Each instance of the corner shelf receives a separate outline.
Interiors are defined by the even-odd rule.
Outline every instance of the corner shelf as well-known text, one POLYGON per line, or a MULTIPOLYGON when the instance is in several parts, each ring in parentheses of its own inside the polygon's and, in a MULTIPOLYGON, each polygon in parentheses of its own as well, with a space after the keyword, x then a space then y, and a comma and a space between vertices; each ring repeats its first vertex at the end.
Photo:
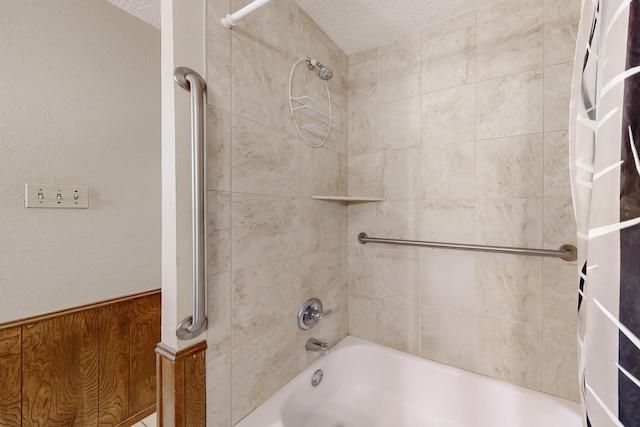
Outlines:
POLYGON ((315 195, 310 198, 317 200, 333 201, 349 203, 357 203, 378 202, 382 202, 386 200, 384 198, 366 197, 338 196, 315 195))

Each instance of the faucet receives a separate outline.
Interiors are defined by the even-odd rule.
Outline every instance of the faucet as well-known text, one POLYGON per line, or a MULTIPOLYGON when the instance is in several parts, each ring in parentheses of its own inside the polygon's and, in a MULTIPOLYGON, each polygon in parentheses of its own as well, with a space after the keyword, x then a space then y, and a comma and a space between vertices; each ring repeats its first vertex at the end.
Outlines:
POLYGON ((319 340, 314 338, 309 338, 311 339, 308 339, 305 345, 305 350, 309 351, 320 352, 321 352, 323 356, 325 356, 329 353, 329 348, 328 344, 319 340))

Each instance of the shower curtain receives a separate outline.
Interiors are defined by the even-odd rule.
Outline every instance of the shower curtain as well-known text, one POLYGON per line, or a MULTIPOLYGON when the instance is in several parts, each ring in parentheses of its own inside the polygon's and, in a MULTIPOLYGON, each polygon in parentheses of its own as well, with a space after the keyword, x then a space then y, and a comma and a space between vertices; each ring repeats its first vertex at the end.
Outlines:
POLYGON ((579 379, 584 407, 584 425, 598 427, 617 426, 640 427, 640 156, 640 0, 583 0, 578 36, 571 105, 570 142, 572 189, 578 232, 578 258, 580 273, 578 297, 578 334, 580 361, 579 379))

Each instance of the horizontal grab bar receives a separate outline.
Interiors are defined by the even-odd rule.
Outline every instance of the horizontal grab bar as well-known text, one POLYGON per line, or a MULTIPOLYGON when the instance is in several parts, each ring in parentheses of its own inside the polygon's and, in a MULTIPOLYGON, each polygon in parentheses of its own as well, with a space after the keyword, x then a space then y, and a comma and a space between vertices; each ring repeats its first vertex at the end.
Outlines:
POLYGON ((357 236, 360 244, 371 243, 381 243, 410 246, 474 251, 497 253, 522 255, 545 256, 560 258, 566 261, 575 261, 577 258, 577 250, 575 246, 570 244, 562 245, 559 250, 536 249, 512 247, 493 246, 469 244, 430 242, 426 241, 404 240, 381 238, 370 237, 365 233, 361 233, 357 236))

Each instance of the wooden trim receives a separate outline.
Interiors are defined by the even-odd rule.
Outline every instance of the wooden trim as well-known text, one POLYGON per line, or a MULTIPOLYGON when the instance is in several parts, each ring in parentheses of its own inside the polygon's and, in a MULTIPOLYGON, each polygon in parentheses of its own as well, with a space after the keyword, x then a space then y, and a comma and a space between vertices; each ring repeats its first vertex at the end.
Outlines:
POLYGON ((201 341, 188 348, 177 351, 177 352, 163 343, 162 342, 158 343, 156 349, 156 353, 172 361, 176 361, 194 354, 205 351, 207 349, 207 345, 206 341, 201 341))
POLYGON ((5 322, 0 324, 0 329, 4 329, 14 327, 21 326, 55 318, 58 317, 93 309, 99 308, 123 302, 129 301, 161 293, 161 289, 155 289, 134 294, 101 301, 84 305, 61 310, 43 314, 5 322))
POLYGON ((132 416, 126 420, 116 425, 115 427, 130 427, 146 418, 150 415, 156 412, 156 404, 142 411, 137 414, 132 416))
POLYGON ((202 341, 188 348, 177 352, 161 343, 156 347, 157 391, 157 413, 159 425, 165 427, 206 427, 206 341, 202 341))

